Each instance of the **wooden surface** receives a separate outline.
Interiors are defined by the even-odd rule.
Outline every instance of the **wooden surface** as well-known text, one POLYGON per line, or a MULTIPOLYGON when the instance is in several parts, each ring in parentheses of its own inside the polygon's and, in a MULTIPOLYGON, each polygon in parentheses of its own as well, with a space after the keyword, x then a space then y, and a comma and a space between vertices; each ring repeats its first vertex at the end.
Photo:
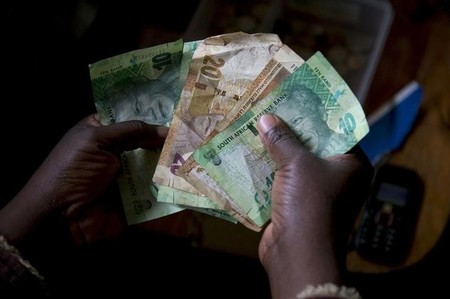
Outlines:
POLYGON ((423 20, 412 23, 410 15, 398 13, 385 51, 381 59, 381 63, 376 75, 366 107, 367 111, 372 111, 404 85, 413 80, 417 80, 424 90, 424 95, 419 117, 412 131, 401 148, 392 155, 388 162, 410 168, 416 171, 424 180, 425 188, 424 199, 419 218, 412 250, 404 263, 395 267, 382 266, 365 260, 359 257, 355 250, 348 253, 348 267, 350 271, 370 273, 381 273, 408 266, 420 261, 436 244, 446 225, 450 209, 450 194, 449 190, 450 180, 450 19, 449 14, 441 10, 437 10, 423 20), (418 38, 413 38, 416 33, 418 38))

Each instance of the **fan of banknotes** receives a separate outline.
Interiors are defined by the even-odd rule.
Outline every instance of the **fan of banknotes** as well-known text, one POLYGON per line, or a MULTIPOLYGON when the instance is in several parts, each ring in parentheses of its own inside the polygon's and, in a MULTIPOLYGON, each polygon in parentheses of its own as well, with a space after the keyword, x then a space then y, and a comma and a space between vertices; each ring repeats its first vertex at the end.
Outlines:
POLYGON ((186 42, 180 40, 107 58, 89 65, 95 104, 103 125, 129 120, 141 120, 151 124, 170 127, 163 149, 152 151, 139 149, 122 153, 122 171, 118 179, 124 210, 129 224, 135 224, 189 209, 205 213, 244 225, 257 232, 271 219, 271 190, 276 167, 260 141, 256 127, 257 118, 266 113, 274 113, 285 121, 304 145, 312 152, 322 157, 345 153, 361 140, 369 131, 365 115, 359 102, 345 82, 319 51, 305 61, 272 33, 247 34, 241 31, 207 38, 203 40, 186 42))

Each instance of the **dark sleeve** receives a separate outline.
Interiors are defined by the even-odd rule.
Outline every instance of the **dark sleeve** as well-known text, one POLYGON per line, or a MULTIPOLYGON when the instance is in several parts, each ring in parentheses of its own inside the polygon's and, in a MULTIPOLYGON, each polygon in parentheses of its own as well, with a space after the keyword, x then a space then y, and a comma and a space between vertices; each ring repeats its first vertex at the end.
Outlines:
POLYGON ((48 296, 47 288, 44 279, 32 265, 26 260, 22 258, 18 250, 7 242, 3 236, 0 236, 0 298, 21 298, 25 297, 36 298, 44 298, 48 296))

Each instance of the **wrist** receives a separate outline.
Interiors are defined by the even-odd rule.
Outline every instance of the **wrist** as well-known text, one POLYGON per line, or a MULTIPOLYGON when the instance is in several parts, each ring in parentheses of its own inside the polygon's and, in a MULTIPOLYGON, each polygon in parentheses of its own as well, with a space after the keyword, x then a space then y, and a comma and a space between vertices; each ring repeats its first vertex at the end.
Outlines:
POLYGON ((295 229, 290 228, 281 232, 277 232, 277 238, 261 258, 261 262, 266 270, 270 281, 273 298, 292 298, 308 285, 318 285, 326 283, 333 283, 337 285, 341 284, 341 265, 337 255, 331 224, 326 223, 325 219, 329 219, 329 217, 319 217, 315 218, 307 217, 303 217, 302 223, 297 223, 289 225, 291 227, 299 227, 295 229))
POLYGON ((24 188, 0 211, 0 234, 4 235, 13 245, 25 241, 32 232, 40 226, 40 225, 49 215, 54 214, 55 208, 48 204, 48 196, 39 185, 34 185, 33 182, 28 182, 24 188))

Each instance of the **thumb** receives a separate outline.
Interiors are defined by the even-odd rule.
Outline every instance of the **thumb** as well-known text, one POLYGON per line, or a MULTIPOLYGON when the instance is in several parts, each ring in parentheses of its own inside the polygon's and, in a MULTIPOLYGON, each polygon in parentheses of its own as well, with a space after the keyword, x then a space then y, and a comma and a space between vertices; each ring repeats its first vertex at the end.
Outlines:
POLYGON ((265 148, 269 153, 279 168, 283 168, 286 164, 291 162, 293 158, 298 158, 309 157, 311 154, 298 140, 294 134, 280 118, 272 114, 266 114, 261 116, 257 123, 257 128, 262 142, 265 148))

